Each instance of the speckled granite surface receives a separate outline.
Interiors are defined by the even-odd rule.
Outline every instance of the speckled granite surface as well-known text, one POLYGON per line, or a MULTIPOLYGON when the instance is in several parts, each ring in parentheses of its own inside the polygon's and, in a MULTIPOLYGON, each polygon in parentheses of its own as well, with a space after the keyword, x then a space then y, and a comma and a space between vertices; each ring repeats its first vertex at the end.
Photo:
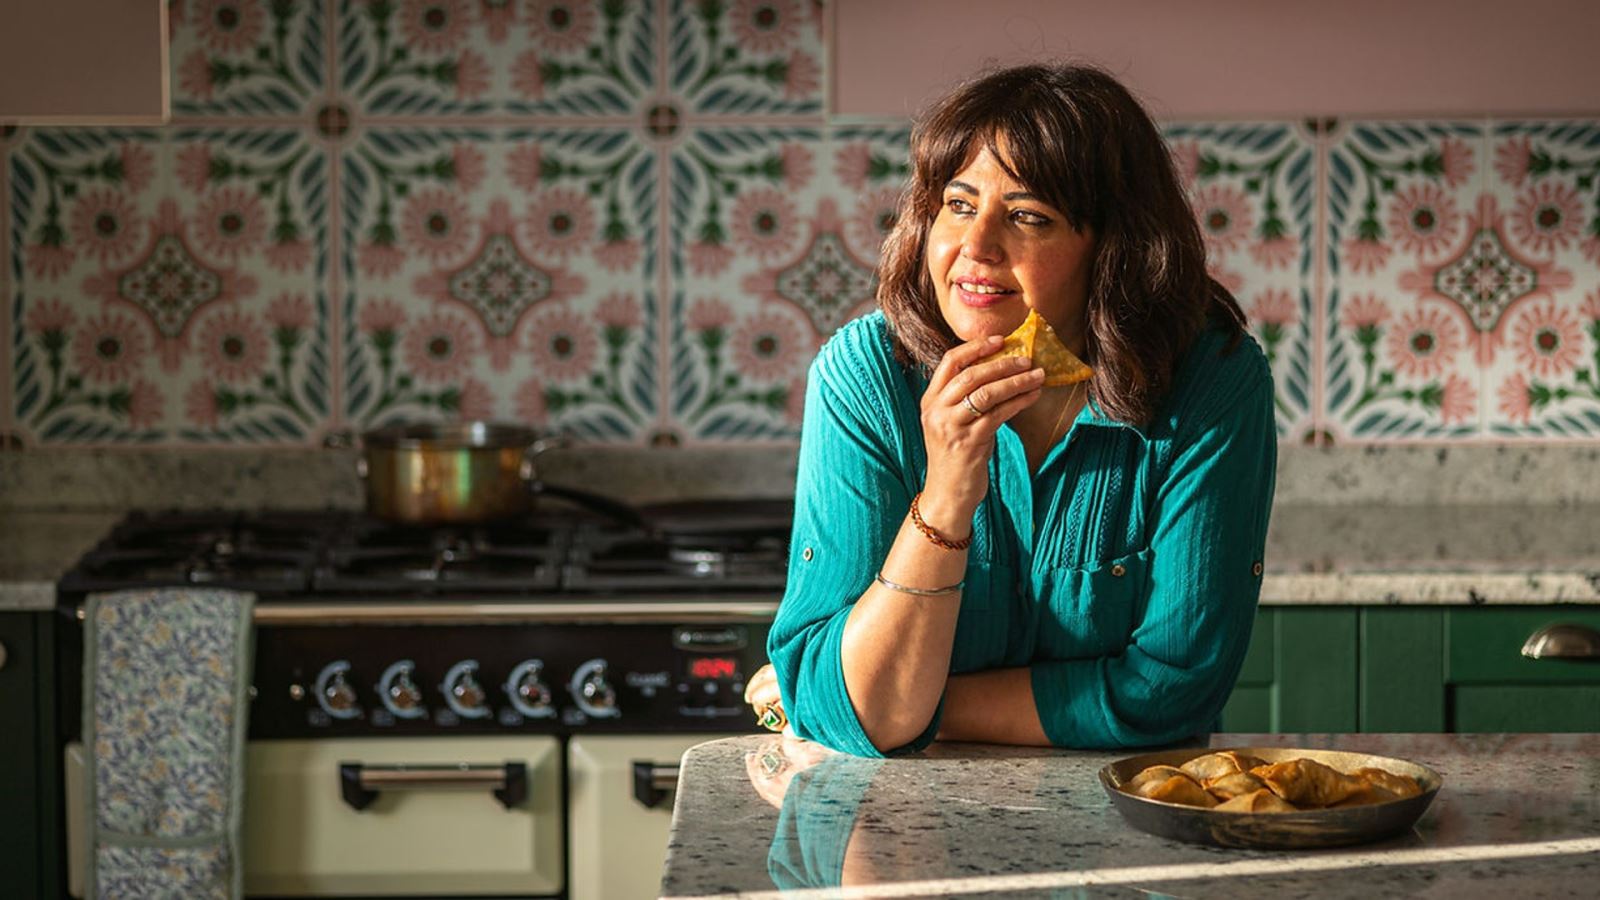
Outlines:
POLYGON ((112 513, 11 513, 0 515, 0 611, 46 609, 54 606, 55 596, 54 583, 79 557, 105 534, 120 516, 112 513))
POLYGON ((1600 505, 1542 506, 1473 504, 1401 507, 1363 506, 1295 506, 1279 503, 1273 511, 1261 600, 1262 604, 1533 604, 1600 603, 1600 505))
MULTIPOLYGON (((364 503, 363 485, 357 474, 358 453, 349 449, 207 450, 165 448, 159 451, 63 448, 46 451, 0 452, 0 510, 183 508, 251 509, 265 507, 357 509, 364 503)), ((639 503, 693 497, 777 497, 793 495, 796 449, 792 446, 647 450, 637 447, 587 446, 577 449, 551 451, 539 458, 540 476, 551 484, 585 487, 639 503)))
MULTIPOLYGON (((264 505, 355 508, 362 502, 354 451, 346 449, 88 449, 67 447, 0 451, 0 510, 90 510, 169 507, 247 509, 264 505)), ((1574 506, 1600 503, 1600 445, 1554 444, 1510 446, 1280 447, 1276 499, 1281 506, 1329 506, 1499 504, 1574 506)), ((623 446, 586 446, 550 452, 541 458, 541 474, 553 483, 602 489, 621 498, 643 501, 709 496, 787 496, 793 492, 796 447, 790 443, 765 446, 702 447, 661 450, 623 446)))
POLYGON ((1600 444, 1503 445, 1474 444, 1308 448, 1280 446, 1276 499, 1286 505, 1416 505, 1495 504, 1578 505, 1600 503, 1600 444))
POLYGON ((840 885, 872 885, 859 896, 1108 897, 1163 895, 1183 897, 1592 897, 1600 880, 1600 735, 1361 735, 1214 735, 1212 746, 1290 746, 1361 751, 1410 759, 1434 767, 1445 779, 1441 791, 1410 833, 1383 843, 1318 851, 1227 850, 1181 843, 1135 831, 1112 807, 1094 775, 1101 766, 1128 753, 1088 753, 974 745, 938 745, 919 756, 884 761, 853 758, 773 736, 742 737, 697 745, 683 759, 662 891, 666 897, 747 896, 840 896, 840 885))

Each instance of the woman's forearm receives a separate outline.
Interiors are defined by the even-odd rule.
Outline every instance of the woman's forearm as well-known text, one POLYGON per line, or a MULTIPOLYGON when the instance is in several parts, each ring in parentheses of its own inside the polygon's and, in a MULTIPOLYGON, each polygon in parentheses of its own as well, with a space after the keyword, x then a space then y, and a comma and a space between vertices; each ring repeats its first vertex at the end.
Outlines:
MULTIPOLYGON (((959 593, 930 597, 899 592, 874 582, 853 606, 844 630, 841 653, 846 689, 866 735, 878 749, 885 751, 910 743, 926 729, 944 692, 961 598, 959 593)), ((932 589, 957 584, 965 575, 967 553, 938 547, 920 533, 907 516, 880 570, 885 579, 911 588, 932 589)), ((940 511, 924 510, 925 521, 945 535, 956 538, 966 535, 971 526, 949 526, 940 511)))
POLYGON ((982 671, 950 676, 946 690, 944 711, 938 736, 938 740, 1044 746, 1052 744, 1042 728, 1033 692, 1031 670, 1025 667, 982 671))

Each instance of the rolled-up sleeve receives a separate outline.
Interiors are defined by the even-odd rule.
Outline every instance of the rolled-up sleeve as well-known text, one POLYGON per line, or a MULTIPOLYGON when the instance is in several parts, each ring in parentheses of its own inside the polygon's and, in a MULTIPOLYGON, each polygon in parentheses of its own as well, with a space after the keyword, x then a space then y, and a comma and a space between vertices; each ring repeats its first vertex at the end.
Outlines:
POLYGON ((1034 662, 1031 678, 1040 719, 1047 736, 1058 746, 1115 747, 1150 745, 1178 740, 1210 729, 1231 692, 1246 651, 1260 589, 1264 547, 1275 480, 1276 440, 1271 376, 1263 371, 1229 398, 1212 398, 1221 408, 1195 417, 1173 437, 1172 459, 1151 506, 1149 594, 1124 652, 1117 656, 1034 662))
MULTIPOLYGON (((894 401, 857 353, 861 329, 845 329, 813 361, 808 379, 797 471, 795 517, 786 590, 768 637, 767 652, 776 674, 782 702, 798 736, 859 756, 883 756, 866 735, 845 686, 842 653, 844 627, 855 602, 865 592, 896 536, 911 497, 903 452, 892 425, 894 401)), ((937 732, 938 714, 918 741, 896 751, 922 749, 937 732)))

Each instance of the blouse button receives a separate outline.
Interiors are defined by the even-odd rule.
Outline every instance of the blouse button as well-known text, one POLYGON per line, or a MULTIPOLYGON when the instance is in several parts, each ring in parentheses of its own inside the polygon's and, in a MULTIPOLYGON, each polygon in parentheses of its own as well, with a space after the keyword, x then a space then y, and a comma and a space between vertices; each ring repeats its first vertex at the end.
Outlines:
POLYGON ((812 560, 814 555, 813 549, 810 547, 805 547, 802 552, 802 559, 808 562, 812 560))
POLYGON ((1262 562, 1258 561, 1253 564, 1252 569, 1253 575, 1260 577, 1263 573, 1263 566, 1262 562))
POLYGON ((1126 569, 1124 565, 1120 563, 1117 563, 1112 566, 1110 570, 1111 574, 1115 577, 1121 577, 1126 574, 1126 569))

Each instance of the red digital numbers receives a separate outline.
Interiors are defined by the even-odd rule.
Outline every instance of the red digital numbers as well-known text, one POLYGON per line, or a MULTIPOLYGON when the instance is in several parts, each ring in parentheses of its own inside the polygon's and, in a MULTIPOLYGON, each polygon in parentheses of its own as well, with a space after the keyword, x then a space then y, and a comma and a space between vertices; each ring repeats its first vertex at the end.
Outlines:
POLYGON ((692 660, 690 664, 690 676, 697 679, 728 679, 735 676, 737 669, 737 662, 734 658, 720 657, 700 657, 692 660))

